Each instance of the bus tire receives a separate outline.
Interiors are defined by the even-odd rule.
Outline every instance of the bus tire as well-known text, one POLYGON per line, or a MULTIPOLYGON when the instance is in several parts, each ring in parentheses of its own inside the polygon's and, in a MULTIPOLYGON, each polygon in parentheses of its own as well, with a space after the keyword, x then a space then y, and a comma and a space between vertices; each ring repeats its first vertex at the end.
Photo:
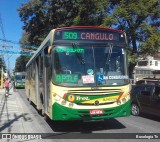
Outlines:
POLYGON ((29 97, 29 103, 31 106, 32 102, 31 99, 29 97))
POLYGON ((44 115, 44 120, 47 121, 49 120, 47 115, 45 113, 44 115))
POLYGON ((132 115, 137 116, 141 115, 140 114, 140 110, 139 106, 135 103, 132 103, 131 106, 131 111, 132 115))

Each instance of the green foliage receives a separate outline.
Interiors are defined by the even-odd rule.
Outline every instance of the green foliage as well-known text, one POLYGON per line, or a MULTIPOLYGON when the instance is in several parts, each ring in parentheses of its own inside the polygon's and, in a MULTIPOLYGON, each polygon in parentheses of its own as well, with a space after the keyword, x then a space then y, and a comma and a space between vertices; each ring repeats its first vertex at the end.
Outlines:
POLYGON ((6 66, 4 61, 3 58, 0 58, 0 71, 2 68, 2 66, 5 73, 6 71, 6 66))
POLYGON ((31 44, 38 45, 39 45, 49 32, 50 30, 54 28, 67 26, 78 25, 100 25, 105 16, 106 16, 105 11, 108 7, 108 3, 106 3, 106 0, 71 0, 32 0, 28 2, 23 4, 22 4, 21 8, 18 9, 20 18, 24 23, 24 24, 23 28, 28 35, 28 40, 31 44))
POLYGON ((132 71, 133 67, 135 64, 137 60, 138 55, 145 55, 143 56, 149 55, 153 55, 157 52, 160 47, 159 40, 160 40, 159 36, 159 32, 160 18, 160 5, 159 0, 122 0, 118 1, 114 0, 110 0, 110 11, 112 11, 110 15, 104 19, 103 25, 111 27, 112 26, 119 29, 124 30, 126 33, 128 38, 128 42, 131 50, 129 52, 129 59, 130 71, 132 71))
POLYGON ((23 42, 35 45, 39 45, 49 32, 51 29, 59 27, 77 25, 98 25, 117 28, 126 32, 128 38, 129 48, 128 54, 129 59, 129 63, 131 71, 136 62, 138 55, 151 55, 155 54, 160 46, 159 30, 160 20, 160 5, 159 0, 107 0, 61 0, 30 0, 29 2, 23 3, 19 9, 18 8, 20 18, 24 23, 23 30, 24 28, 25 33, 22 38, 23 42))
POLYGON ((108 10, 109 3, 106 2, 106 0, 81 0, 77 1, 77 2, 75 6, 77 7, 77 16, 76 14, 73 20, 73 23, 71 24, 76 25, 101 25, 101 24, 103 20, 106 15, 105 11, 106 11, 107 8, 108 10))
POLYGON ((159 47, 160 49, 160 31, 157 31, 157 28, 153 27, 143 24, 143 29, 142 33, 146 35, 144 36, 142 41, 141 42, 140 49, 140 53, 143 55, 154 55, 157 51, 159 47))
POLYGON ((16 63, 14 71, 17 72, 23 72, 24 71, 25 73, 26 67, 26 63, 28 62, 29 58, 29 57, 20 56, 20 58, 19 56, 16 60, 16 63))

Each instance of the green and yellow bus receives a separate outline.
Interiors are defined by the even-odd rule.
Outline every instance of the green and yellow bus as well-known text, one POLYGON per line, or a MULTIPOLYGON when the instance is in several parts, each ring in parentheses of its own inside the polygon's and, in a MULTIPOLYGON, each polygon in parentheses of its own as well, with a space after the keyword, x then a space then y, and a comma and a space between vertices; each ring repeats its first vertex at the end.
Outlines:
POLYGON ((17 88, 25 88, 25 77, 26 73, 24 72, 15 72, 14 75, 14 87, 17 88))
POLYGON ((130 87, 128 73, 126 43, 126 37, 125 33, 119 30, 94 26, 73 26, 67 27, 52 29, 48 35, 26 65, 27 69, 26 82, 25 87, 27 98, 36 105, 37 109, 41 111, 43 115, 48 117, 52 120, 59 120, 64 121, 71 120, 94 121, 98 121, 110 118, 129 116, 130 114, 130 87))

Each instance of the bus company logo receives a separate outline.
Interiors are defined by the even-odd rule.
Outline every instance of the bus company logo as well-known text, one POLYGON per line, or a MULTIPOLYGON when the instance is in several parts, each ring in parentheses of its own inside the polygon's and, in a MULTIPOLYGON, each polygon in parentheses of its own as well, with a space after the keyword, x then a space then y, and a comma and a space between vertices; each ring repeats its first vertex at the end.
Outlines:
POLYGON ((68 101, 73 102, 75 100, 75 96, 73 95, 69 95, 68 97, 68 101))
POLYGON ((86 101, 91 100, 87 97, 76 96, 76 100, 79 101, 86 101))

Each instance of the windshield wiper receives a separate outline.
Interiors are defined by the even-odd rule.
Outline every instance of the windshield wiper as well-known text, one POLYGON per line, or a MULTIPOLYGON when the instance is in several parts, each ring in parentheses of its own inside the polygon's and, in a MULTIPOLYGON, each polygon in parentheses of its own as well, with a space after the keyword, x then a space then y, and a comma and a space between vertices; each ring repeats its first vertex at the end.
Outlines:
MULTIPOLYGON (((81 64, 85 64, 85 61, 83 57, 81 56, 76 52, 75 53, 76 55, 81 64)), ((72 47, 75 49, 77 49, 78 48, 76 43, 72 43, 72 47)))

